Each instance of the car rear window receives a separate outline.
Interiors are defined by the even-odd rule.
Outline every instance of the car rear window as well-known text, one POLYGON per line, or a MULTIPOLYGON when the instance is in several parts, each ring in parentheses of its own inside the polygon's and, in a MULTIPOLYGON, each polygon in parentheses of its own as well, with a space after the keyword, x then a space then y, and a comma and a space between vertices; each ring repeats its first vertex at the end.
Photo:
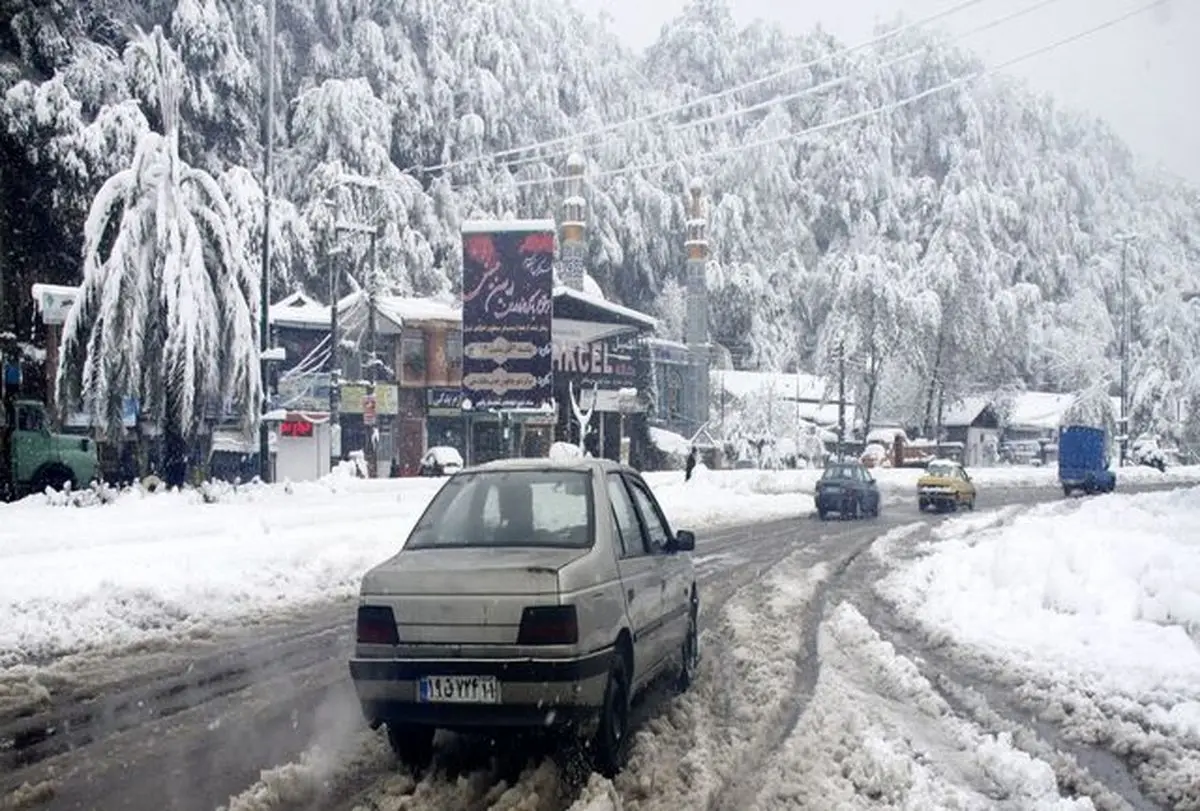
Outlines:
POLYGON ((837 465, 826 468, 822 476, 823 479, 851 479, 855 478, 856 472, 856 468, 848 465, 837 465))
POLYGON ((406 545, 407 549, 470 547, 517 547, 584 548, 592 544, 593 509, 590 473, 582 471, 556 470, 523 470, 519 471, 480 471, 456 475, 438 492, 413 530, 406 545))
POLYGON ((927 474, 932 476, 941 477, 952 477, 956 475, 956 466, 948 463, 936 463, 930 463, 927 467, 927 474))

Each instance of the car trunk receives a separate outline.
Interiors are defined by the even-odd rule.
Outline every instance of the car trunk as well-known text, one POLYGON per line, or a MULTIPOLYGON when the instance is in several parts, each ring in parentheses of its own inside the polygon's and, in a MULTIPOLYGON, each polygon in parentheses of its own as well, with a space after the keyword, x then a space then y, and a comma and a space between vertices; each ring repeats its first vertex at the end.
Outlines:
POLYGON ((389 607, 394 615, 401 644, 470 645, 515 644, 523 611, 527 606, 557 604, 559 591, 558 569, 587 553, 587 549, 476 548, 406 550, 367 574, 363 581, 360 604, 389 607))

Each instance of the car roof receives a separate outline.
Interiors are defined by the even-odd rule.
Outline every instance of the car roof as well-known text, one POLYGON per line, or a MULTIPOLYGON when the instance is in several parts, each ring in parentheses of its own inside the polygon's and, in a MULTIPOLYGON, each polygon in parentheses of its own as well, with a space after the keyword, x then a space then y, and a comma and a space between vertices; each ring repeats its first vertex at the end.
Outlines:
POLYGON ((497 460, 468 468, 464 473, 492 471, 555 470, 586 472, 609 472, 622 471, 638 473, 630 467, 606 458, 580 457, 557 459, 543 457, 541 458, 517 458, 497 460))

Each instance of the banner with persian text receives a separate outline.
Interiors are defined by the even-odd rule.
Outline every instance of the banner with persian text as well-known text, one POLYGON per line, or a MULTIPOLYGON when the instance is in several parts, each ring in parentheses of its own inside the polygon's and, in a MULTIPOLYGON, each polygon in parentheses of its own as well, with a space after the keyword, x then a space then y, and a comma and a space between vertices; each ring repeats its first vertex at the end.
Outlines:
POLYGON ((475 409, 541 408, 552 400, 552 370, 553 262, 556 226, 553 220, 467 222, 462 225, 463 253, 462 289, 463 293, 463 397, 475 409))

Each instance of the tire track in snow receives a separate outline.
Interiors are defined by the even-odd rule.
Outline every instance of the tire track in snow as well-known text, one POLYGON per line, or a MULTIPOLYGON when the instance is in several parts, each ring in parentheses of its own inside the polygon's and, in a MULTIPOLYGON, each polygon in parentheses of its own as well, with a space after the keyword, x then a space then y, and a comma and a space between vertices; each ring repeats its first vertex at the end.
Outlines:
MULTIPOLYGON (((343 766, 326 773, 324 756, 310 752, 297 764, 289 764, 264 772, 259 782, 230 800, 227 811, 389 811, 425 809, 432 811, 560 811, 570 806, 591 774, 560 758, 538 753, 531 757, 516 754, 499 764, 477 737, 443 735, 432 770, 418 780, 396 767, 380 734, 362 732, 343 766)), ((763 574, 812 539, 799 540, 813 526, 805 516, 796 518, 725 529, 701 538, 697 558, 701 598, 702 668, 712 664, 705 648, 718 637, 713 628, 728 601, 748 588, 758 587, 763 574)), ((672 702, 664 690, 656 688, 634 706, 635 727, 642 728, 672 702)))
MULTIPOLYGON (((1107 752, 1069 742, 1052 725, 1039 720, 1013 700, 1013 685, 996 682, 996 674, 1004 671, 998 664, 989 669, 972 663, 983 661, 978 654, 956 653, 954 644, 944 640, 932 640, 914 625, 901 619, 899 608, 879 595, 874 585, 889 573, 886 564, 869 556, 856 563, 854 576, 847 580, 854 585, 843 596, 859 610, 879 636, 893 646, 897 655, 909 659, 942 699, 959 715, 991 734, 1009 733, 1015 747, 1053 767, 1062 791, 1069 796, 1087 796, 1099 811, 1161 811, 1162 806, 1146 796, 1120 759, 1107 752)), ((987 525, 997 526, 1011 521, 1014 514, 1010 512, 987 525)), ((910 549, 893 553, 892 563, 914 553, 910 549)))
POLYGON ((812 699, 820 672, 820 659, 818 651, 818 632, 827 607, 829 595, 856 559, 868 549, 875 540, 875 530, 865 537, 855 539, 849 551, 836 562, 829 577, 817 584, 814 593, 802 612, 800 620, 804 630, 800 649, 792 661, 794 668, 789 700, 776 711, 765 735, 744 752, 735 774, 743 775, 728 783, 707 802, 707 811, 743 811, 753 802, 761 784, 758 776, 763 765, 791 734, 812 699))

